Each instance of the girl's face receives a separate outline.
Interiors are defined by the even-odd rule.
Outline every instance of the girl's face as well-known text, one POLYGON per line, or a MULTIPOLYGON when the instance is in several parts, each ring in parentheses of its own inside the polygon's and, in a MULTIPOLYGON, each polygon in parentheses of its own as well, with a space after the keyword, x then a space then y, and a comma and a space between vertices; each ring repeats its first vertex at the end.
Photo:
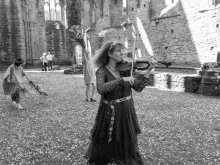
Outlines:
POLYGON ((117 63, 122 61, 123 55, 123 48, 120 46, 118 46, 116 45, 113 52, 109 54, 109 57, 117 63))

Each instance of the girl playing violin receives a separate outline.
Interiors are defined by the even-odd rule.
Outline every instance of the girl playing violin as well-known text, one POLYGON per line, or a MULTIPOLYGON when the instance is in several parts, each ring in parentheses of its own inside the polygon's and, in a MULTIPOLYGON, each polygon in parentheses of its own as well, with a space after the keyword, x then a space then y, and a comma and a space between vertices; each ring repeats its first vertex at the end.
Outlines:
POLYGON ((149 69, 143 73, 141 79, 132 77, 121 77, 120 73, 117 68, 117 64, 122 60, 124 47, 121 43, 117 43, 109 42, 104 45, 95 60, 95 64, 99 67, 96 73, 97 88, 98 92, 101 96, 98 112, 96 116, 95 123, 91 131, 91 141, 89 147, 85 156, 88 161, 87 164, 92 165, 105 165, 113 163, 115 164, 130 165, 142 165, 144 164, 142 160, 138 149, 137 134, 141 133, 141 132, 135 110, 132 95, 132 89, 139 91, 139 92, 143 90, 149 78, 152 67, 148 68, 149 69))

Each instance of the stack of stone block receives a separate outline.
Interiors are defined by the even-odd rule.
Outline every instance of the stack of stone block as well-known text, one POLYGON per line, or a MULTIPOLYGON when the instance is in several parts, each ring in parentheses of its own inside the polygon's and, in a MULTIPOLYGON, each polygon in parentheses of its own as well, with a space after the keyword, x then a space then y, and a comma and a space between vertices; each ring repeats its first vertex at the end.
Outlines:
POLYGON ((211 62, 207 63, 204 63, 201 74, 202 74, 202 78, 201 91, 203 95, 218 96, 220 96, 220 62, 211 62))

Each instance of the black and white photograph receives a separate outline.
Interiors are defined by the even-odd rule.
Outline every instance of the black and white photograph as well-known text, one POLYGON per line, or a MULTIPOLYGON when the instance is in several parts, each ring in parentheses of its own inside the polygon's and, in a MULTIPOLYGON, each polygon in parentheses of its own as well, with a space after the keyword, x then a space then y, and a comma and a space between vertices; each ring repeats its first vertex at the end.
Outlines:
POLYGON ((0 165, 220 165, 220 0, 0 0, 0 165))

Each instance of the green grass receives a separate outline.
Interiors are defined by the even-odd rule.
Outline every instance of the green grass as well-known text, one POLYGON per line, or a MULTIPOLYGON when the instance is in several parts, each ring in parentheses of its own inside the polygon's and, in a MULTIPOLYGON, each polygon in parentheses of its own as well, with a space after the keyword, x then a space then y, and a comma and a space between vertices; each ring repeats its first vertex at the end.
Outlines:
MULTIPOLYGON (((31 73, 30 76, 33 80, 47 91, 49 95, 49 100, 32 92, 21 99, 21 102, 25 109, 19 111, 12 108, 9 97, 3 95, 2 87, 0 90, 0 164, 6 165, 11 164, 16 164, 27 165, 31 164, 44 165, 85 165, 84 155, 88 146, 89 140, 89 133, 94 123, 94 119, 98 108, 98 103, 86 103, 85 100, 83 78, 78 78, 71 75, 65 75, 61 73, 31 73)), ((190 94, 165 91, 161 91, 154 89, 146 89, 141 93, 134 93, 135 105, 142 129, 142 133, 139 137, 139 145, 145 164, 196 164, 200 165, 205 164, 220 164, 220 99, 216 98, 190 94)), ((96 99, 100 98, 96 93, 96 99)), ((4 75, 0 74, 1 78, 4 75)))

